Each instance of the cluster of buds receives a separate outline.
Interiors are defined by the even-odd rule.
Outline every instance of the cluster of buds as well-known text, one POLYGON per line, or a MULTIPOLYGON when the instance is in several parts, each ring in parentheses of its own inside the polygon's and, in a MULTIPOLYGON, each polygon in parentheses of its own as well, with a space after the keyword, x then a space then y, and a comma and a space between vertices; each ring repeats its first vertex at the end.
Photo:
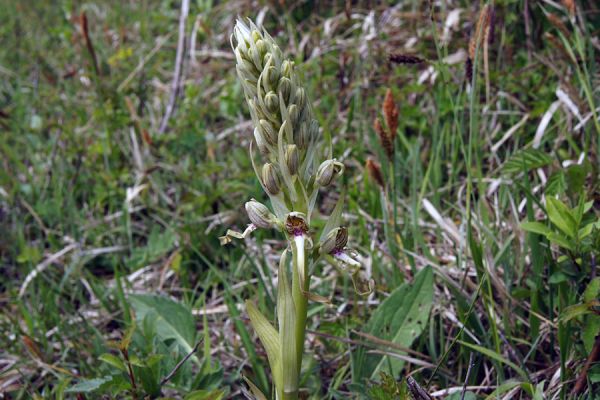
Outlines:
MULTIPOLYGON (((305 90, 301 83, 293 61, 284 58, 282 52, 270 35, 250 21, 237 21, 232 38, 232 45, 236 59, 236 68, 250 112, 254 127, 254 138, 263 162, 257 164, 251 150, 253 165, 257 176, 273 207, 273 213, 266 206, 253 199, 246 204, 246 210, 254 228, 246 231, 250 232, 256 228, 276 228, 287 234, 291 242, 296 235, 308 238, 311 215, 315 206, 319 189, 333 184, 344 173, 344 165, 331 157, 331 146, 320 146, 319 123, 315 118, 305 90), (306 229, 288 231, 285 227, 290 225, 290 219, 301 220, 306 229), (328 156, 323 162, 323 156, 328 156)), ((229 242, 231 237, 244 237, 230 230, 222 242, 229 242)))

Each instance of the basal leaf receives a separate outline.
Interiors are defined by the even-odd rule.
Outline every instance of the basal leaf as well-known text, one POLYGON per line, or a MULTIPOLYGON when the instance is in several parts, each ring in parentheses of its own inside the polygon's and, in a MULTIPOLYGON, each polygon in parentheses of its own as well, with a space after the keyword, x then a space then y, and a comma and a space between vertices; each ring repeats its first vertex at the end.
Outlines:
MULTIPOLYGON (((410 347, 414 341, 422 332, 426 325, 433 300, 433 273, 431 267, 426 267, 416 275, 412 284, 406 283, 395 289, 388 298, 383 301, 375 311, 363 330, 365 332, 382 339, 387 340, 404 347, 410 347)), ((365 348, 359 347, 353 355, 353 375, 355 380, 367 377, 377 381, 380 379, 379 371, 388 373, 393 376, 397 376, 403 366, 404 361, 396 358, 374 354, 367 354, 365 348)))
MULTIPOLYGON (((189 309, 179 303, 164 296, 152 295, 133 295, 128 297, 135 312, 138 323, 145 320, 147 318, 153 325, 157 335, 161 340, 166 341, 175 340, 181 348, 184 354, 191 353, 195 345, 196 337, 196 328, 194 319, 189 309)), ((198 363, 198 359, 195 355, 191 357, 198 363)))

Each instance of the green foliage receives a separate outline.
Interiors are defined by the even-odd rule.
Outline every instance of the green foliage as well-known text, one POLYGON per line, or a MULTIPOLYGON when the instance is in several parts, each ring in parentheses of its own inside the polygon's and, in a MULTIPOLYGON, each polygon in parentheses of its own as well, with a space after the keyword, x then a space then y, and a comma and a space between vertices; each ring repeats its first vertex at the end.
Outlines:
MULTIPOLYGON (((517 398, 589 398, 600 389, 600 367, 590 368, 583 394, 570 393, 600 329, 598 313, 599 186, 598 50, 593 41, 600 18, 587 2, 576 2, 573 15, 561 2, 494 1, 494 25, 486 53, 481 42, 468 83, 463 52, 484 3, 378 2, 369 8, 308 1, 291 10, 275 1, 264 2, 264 23, 280 46, 302 66, 307 95, 315 100, 313 112, 345 168, 344 214, 336 208, 326 230, 340 223, 348 226, 351 246, 365 263, 378 289, 368 300, 354 295, 352 281, 320 262, 306 267, 323 279, 311 281, 311 292, 331 298, 332 306, 309 302, 309 331, 300 393, 315 398, 394 398, 398 383, 408 373, 434 390, 463 385, 471 354, 475 359, 467 385, 492 382, 496 389, 472 391, 480 398, 498 399, 510 393, 517 398), (388 157, 372 127, 389 87, 400 114, 393 157, 388 157), (422 293, 436 293, 429 315, 395 323, 390 316, 413 309, 415 272, 432 265, 436 277, 422 293), (389 55, 406 52, 428 60, 417 65, 388 62, 389 55), (383 189, 363 166, 369 157, 382 165, 383 189), (391 314, 377 330, 370 331, 376 315, 391 314), (461 9, 456 25, 445 26, 453 9, 461 9), (394 352, 414 359, 421 364, 394 359, 394 352), (439 214, 436 218, 423 205, 426 198, 439 214), (403 327, 414 327, 418 319, 413 340, 403 327), (403 352, 399 343, 417 353, 403 352)), ((233 75, 229 36, 236 15, 256 17, 255 2, 191 1, 186 28, 187 50, 176 105, 165 133, 157 132, 172 91, 180 1, 142 2, 60 2, 5 1, 0 8, 0 227, 0 306, 1 390, 14 399, 108 398, 226 398, 248 388, 245 375, 270 399, 265 350, 250 325, 242 299, 253 298, 267 320, 273 321, 277 269, 272 248, 283 249, 270 233, 259 233, 242 247, 220 248, 217 239, 231 224, 242 230, 248 222, 241 205, 252 197, 265 202, 246 152, 252 132, 241 87, 233 75), (206 348, 190 359, 160 388, 161 381, 200 339, 206 348), (85 11, 100 73, 96 73, 80 23, 85 11), (125 337, 128 361, 114 339, 125 337), (138 390, 132 390, 129 364, 138 390), (18 295, 25 281, 32 276, 22 296, 18 295)), ((331 215, 339 196, 326 189, 315 216, 331 215)))
MULTIPOLYGON (((433 302, 433 273, 431 267, 426 267, 417 274, 411 284, 405 283, 393 291, 388 298, 379 305, 363 328, 363 332, 408 349, 425 329, 433 302)), ((402 369, 405 361, 394 357, 367 353, 365 348, 355 350, 352 360, 353 372, 353 378, 359 383, 363 378, 378 379, 381 371, 393 376, 397 376, 402 369)))
POLYGON ((368 398, 371 400, 411 400, 405 380, 399 383, 391 376, 383 372, 380 372, 380 382, 371 386, 368 390, 368 398))

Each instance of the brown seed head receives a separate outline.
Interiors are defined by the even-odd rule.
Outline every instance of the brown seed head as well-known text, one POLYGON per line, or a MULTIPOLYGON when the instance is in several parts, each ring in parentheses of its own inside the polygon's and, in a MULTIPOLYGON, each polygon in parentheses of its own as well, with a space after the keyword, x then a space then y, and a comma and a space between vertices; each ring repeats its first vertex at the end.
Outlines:
POLYGON ((373 179, 383 190, 385 187, 385 185, 382 172, 381 170, 381 166, 375 161, 371 158, 368 158, 366 162, 366 168, 372 180, 373 179))
POLYGON ((393 98, 393 96, 391 91, 388 87, 383 104, 383 112, 389 132, 391 143, 393 145, 396 137, 398 125, 398 119, 399 113, 393 98))
POLYGON ((469 47, 469 57, 474 61, 477 47, 481 46, 484 40, 489 37, 489 32, 491 24, 491 6, 486 4, 480 11, 478 20, 475 29, 472 33, 470 38, 469 47))
POLYGON ((412 55, 408 54, 402 54, 398 53, 396 54, 390 54, 389 57, 390 62, 396 63, 399 64, 420 64, 426 62, 426 60, 417 56, 412 55))
POLYGON ((389 134, 382 126, 379 119, 375 119, 374 124, 374 129, 380 141, 380 143, 386 154, 388 158, 392 159, 394 152, 394 146, 391 138, 389 134))

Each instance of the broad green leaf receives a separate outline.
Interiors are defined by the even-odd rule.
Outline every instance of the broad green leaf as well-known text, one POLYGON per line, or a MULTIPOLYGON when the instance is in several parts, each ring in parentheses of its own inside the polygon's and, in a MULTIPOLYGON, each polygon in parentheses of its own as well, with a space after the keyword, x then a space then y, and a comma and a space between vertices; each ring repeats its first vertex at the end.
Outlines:
POLYGON ((118 357, 114 355, 109 353, 106 353, 101 355, 97 358, 102 361, 122 371, 126 371, 126 367, 123 361, 118 357))
POLYGON ((577 224, 571 212, 567 206, 559 200, 551 196, 546 198, 546 208, 550 221, 559 229, 571 238, 576 238, 577 224))
POLYGON ((583 340, 585 350, 589 354, 591 353, 595 342, 595 337, 599 334, 600 330, 600 316, 593 314, 586 317, 582 333, 582 342, 583 340))
POLYGON ((524 370, 514 363, 508 360, 501 355, 490 349, 474 344, 458 340, 457 339, 457 342, 492 359, 508 366, 516 372, 525 379, 527 379, 527 375, 524 370))
POLYGON ((112 380, 112 376, 104 376, 106 377, 83 380, 67 389, 65 392, 68 393, 89 393, 103 388, 107 386, 112 380))
POLYGON ((590 281, 587 286, 584 292, 583 297, 584 302, 592 302, 592 301, 600 298, 600 277, 596 277, 590 281))
POLYGON ((584 227, 579 230, 578 235, 579 240, 581 240, 585 238, 591 234, 595 225, 594 223, 589 223, 584 227))
POLYGON ((523 230, 534 233, 546 236, 547 235, 553 231, 543 223, 531 221, 531 222, 527 221, 529 222, 524 222, 520 225, 523 230))
POLYGON ((560 234, 555 232, 551 232, 547 235, 547 239, 553 243, 559 245, 559 246, 569 250, 574 251, 575 247, 573 243, 567 238, 566 238, 560 234))
MULTIPOLYGON (((423 331, 427 322, 433 301, 433 273, 431 267, 427 267, 418 273, 411 286, 402 285, 387 299, 379 306, 373 316, 373 325, 369 326, 373 335, 407 348, 411 346, 414 341, 423 331), (396 291, 400 294, 396 296, 396 291)), ((379 371, 386 372, 393 376, 398 376, 404 364, 403 360, 383 355, 370 374, 372 380, 379 380, 379 371)))
POLYGON ((246 303, 246 309, 252 325, 256 332, 267 353, 267 357, 270 365, 276 387, 282 387, 283 379, 281 365, 281 345, 279 339, 279 333, 249 299, 246 303))
MULTIPOLYGON (((181 304, 166 297, 155 295, 133 295, 128 298, 135 312, 138 323, 145 320, 153 324, 156 331, 156 335, 163 341, 168 341, 172 340, 176 341, 181 348, 184 354, 191 353, 195 345, 196 335, 196 328, 194 319, 189 309, 181 304)), ((193 354, 192 359, 199 363, 198 358, 193 354)))
POLYGON ((561 314, 560 313, 559 320, 564 323, 565 323, 571 320, 571 319, 579 317, 591 313, 591 303, 578 303, 580 304, 575 304, 565 308, 561 314))

